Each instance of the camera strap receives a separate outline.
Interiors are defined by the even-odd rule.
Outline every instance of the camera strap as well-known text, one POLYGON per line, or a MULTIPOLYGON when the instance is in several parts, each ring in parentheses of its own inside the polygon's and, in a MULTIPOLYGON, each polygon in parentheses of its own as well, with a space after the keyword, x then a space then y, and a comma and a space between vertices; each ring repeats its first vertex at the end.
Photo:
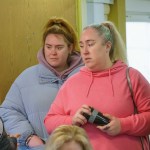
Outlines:
MULTIPOLYGON (((126 72, 126 76, 127 80, 131 95, 133 102, 134 110, 134 114, 138 114, 138 110, 136 105, 133 91, 132 85, 130 77, 129 72, 130 67, 127 67, 126 72)), ((142 146, 142 150, 150 150, 149 143, 149 136, 144 136, 140 137, 140 139, 142 146), (149 148, 145 149, 144 146, 144 141, 146 141, 146 142, 148 146, 147 147, 149 148)))
POLYGON ((92 114, 90 116, 88 121, 91 123, 94 123, 94 121, 98 113, 99 112, 94 109, 92 112, 92 114))

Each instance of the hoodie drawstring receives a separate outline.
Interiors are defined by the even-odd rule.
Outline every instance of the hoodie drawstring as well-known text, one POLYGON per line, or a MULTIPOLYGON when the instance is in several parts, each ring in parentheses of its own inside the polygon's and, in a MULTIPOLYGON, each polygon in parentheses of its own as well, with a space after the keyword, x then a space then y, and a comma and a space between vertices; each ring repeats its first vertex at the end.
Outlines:
POLYGON ((114 97, 114 91, 112 81, 111 72, 109 68, 109 79, 111 86, 112 94, 114 97))
POLYGON ((86 97, 88 97, 91 86, 93 82, 93 75, 91 71, 90 76, 90 82, 88 88, 87 87, 86 97))

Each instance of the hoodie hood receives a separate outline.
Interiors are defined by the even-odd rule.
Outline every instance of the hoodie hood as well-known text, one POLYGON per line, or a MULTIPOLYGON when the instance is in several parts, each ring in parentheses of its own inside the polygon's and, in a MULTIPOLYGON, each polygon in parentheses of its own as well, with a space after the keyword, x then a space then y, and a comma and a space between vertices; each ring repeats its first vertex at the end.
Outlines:
POLYGON ((127 67, 127 66, 128 65, 123 62, 119 60, 115 62, 112 67, 109 68, 105 70, 97 72, 93 72, 89 70, 86 66, 82 67, 80 70, 81 73, 90 77, 89 84, 88 84, 89 86, 87 88, 86 96, 88 96, 91 87, 95 77, 108 77, 109 81, 110 81, 110 85, 112 90, 112 95, 114 95, 114 91, 112 81, 112 75, 127 67))
POLYGON ((83 62, 79 52, 75 51, 73 51, 70 57, 69 62, 69 68, 61 72, 61 73, 56 71, 46 60, 43 52, 43 49, 40 49, 38 52, 37 57, 39 64, 42 64, 43 65, 51 71, 58 77, 60 78, 64 78, 65 75, 65 77, 76 68, 82 66, 83 66, 83 62))

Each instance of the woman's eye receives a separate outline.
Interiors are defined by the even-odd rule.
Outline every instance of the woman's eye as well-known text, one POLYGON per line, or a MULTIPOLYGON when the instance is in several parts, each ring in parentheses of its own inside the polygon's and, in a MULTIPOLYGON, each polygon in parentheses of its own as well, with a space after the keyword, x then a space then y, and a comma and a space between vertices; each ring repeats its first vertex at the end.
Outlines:
POLYGON ((80 45, 80 48, 83 48, 83 45, 80 45))
POLYGON ((88 46, 90 47, 94 45, 94 43, 89 43, 88 46))
POLYGON ((63 47, 57 47, 58 51, 59 50, 63 49, 63 47))
POLYGON ((47 46, 48 49, 52 48, 50 47, 52 46, 47 46))

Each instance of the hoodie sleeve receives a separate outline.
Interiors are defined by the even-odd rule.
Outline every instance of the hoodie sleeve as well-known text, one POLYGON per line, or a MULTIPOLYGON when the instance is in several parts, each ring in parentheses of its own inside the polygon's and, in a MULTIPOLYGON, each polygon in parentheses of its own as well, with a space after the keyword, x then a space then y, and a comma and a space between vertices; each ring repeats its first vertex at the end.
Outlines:
POLYGON ((122 130, 121 133, 125 133, 131 135, 140 136, 144 136, 150 134, 150 85, 149 83, 144 77, 141 73, 136 70, 132 68, 130 70, 130 77, 132 85, 135 101, 136 107, 137 105, 138 114, 132 115, 125 118, 120 118, 122 130))
POLYGON ((24 145, 25 143, 26 138, 31 134, 35 133, 34 132, 29 122, 28 121, 26 113, 24 109, 24 104, 23 104, 21 95, 20 90, 15 82, 14 82, 11 87, 6 97, 6 98, 0 108, 0 115, 2 118, 4 122, 5 128, 9 135, 10 134, 19 134, 21 135, 18 140, 19 140, 20 145, 24 145))
POLYGON ((44 123, 47 130, 49 134, 56 128, 61 125, 71 125, 72 123, 72 116, 69 115, 69 112, 65 111, 66 109, 65 110, 65 106, 67 103, 67 97, 65 93, 66 89, 66 84, 64 84, 59 91, 56 97, 56 98, 52 104, 44 120, 44 123))

